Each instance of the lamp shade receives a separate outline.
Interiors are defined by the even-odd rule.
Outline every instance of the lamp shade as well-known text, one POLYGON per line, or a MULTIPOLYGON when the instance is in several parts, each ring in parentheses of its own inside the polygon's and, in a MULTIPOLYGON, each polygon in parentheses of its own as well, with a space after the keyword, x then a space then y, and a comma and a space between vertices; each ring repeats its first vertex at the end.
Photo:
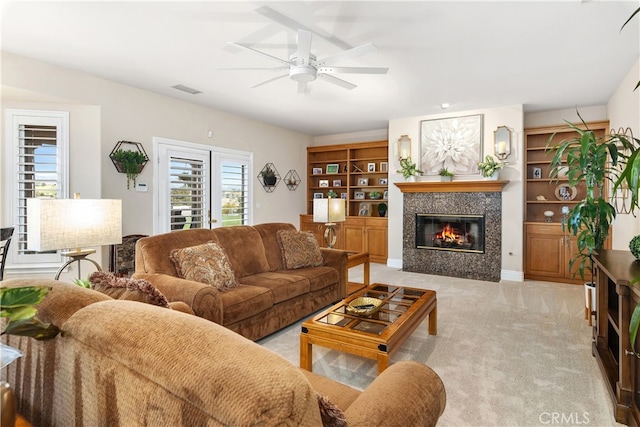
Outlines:
POLYGON ((27 203, 27 245, 29 250, 38 251, 43 251, 115 244, 122 243, 122 213, 121 200, 83 199, 48 199, 28 198, 27 203))
POLYGON ((314 216, 312 221, 317 222, 326 223, 345 222, 345 199, 331 198, 324 199, 314 199, 313 212, 314 216))

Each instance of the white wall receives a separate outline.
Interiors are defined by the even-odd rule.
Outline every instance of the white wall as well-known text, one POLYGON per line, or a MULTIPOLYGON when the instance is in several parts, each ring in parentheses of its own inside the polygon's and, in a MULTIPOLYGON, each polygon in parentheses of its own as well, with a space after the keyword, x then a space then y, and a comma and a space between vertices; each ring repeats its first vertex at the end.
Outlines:
MULTIPOLYGON (((502 107, 468 111, 444 113, 436 115, 422 116, 390 120, 389 125, 389 151, 390 173, 388 222, 389 228, 389 254, 388 265, 401 268, 402 260, 402 219, 403 199, 402 192, 392 183, 404 181, 402 175, 395 172, 398 168, 395 152, 397 139, 405 133, 412 139, 412 158, 420 159, 420 121, 476 114, 483 114, 484 118, 483 128, 484 132, 483 157, 487 154, 493 154, 494 132, 498 126, 508 126, 512 131, 512 154, 508 159, 509 165, 501 171, 500 179, 509 181, 502 194, 502 278, 508 280, 523 280, 523 119, 523 109, 522 104, 502 107)), ((471 179, 481 179, 480 175, 473 177, 455 177, 454 180, 471 179)), ((440 177, 421 177, 420 180, 438 180, 440 177)))
MULTIPOLYGON (((305 212, 306 162, 306 148, 313 141, 310 136, 209 108, 102 79, 89 75, 5 52, 1 52, 2 76, 2 108, 28 105, 32 108, 71 110, 70 124, 72 134, 71 193, 80 191, 84 196, 123 199, 123 234, 152 234, 153 164, 149 162, 137 180, 150 186, 147 194, 126 189, 126 175, 117 173, 108 156, 118 140, 141 142, 149 156, 153 156, 152 140, 153 136, 253 152, 255 188, 254 223, 282 221, 299 225, 299 213, 305 212), (291 169, 296 169, 302 180, 296 191, 291 191, 281 182, 273 193, 266 193, 255 177, 266 162, 273 162, 282 178, 291 169), (213 138, 206 137, 209 130, 213 131, 213 138)), ((5 200, 6 195, 0 192, 0 200, 5 200)), ((1 224, 9 220, 0 217, 1 224)))
MULTIPOLYGON (((633 89, 640 79, 640 60, 638 60, 631 69, 612 96, 607 105, 607 109, 611 128, 615 130, 622 128, 631 128, 634 137, 640 139, 640 87, 633 92, 633 89)), ((635 211, 636 216, 629 214, 618 214, 613 224, 613 249, 625 250, 629 249, 628 244, 633 236, 640 234, 640 212, 635 211)))

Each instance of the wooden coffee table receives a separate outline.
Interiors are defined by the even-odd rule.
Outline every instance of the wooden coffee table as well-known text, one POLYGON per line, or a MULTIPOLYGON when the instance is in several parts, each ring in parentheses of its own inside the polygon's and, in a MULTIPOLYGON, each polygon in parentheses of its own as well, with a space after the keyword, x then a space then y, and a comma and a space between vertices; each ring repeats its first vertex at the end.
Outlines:
POLYGON ((389 365, 390 357, 422 322, 427 316, 429 317, 428 328, 430 335, 437 335, 437 300, 435 291, 375 283, 370 286, 350 296, 341 302, 309 319, 302 324, 300 338, 300 367, 312 372, 312 344, 372 359, 378 361, 378 373, 383 372, 389 365), (359 316, 348 313, 345 308, 351 300, 363 296, 380 298, 384 303, 378 312, 366 317, 359 316))

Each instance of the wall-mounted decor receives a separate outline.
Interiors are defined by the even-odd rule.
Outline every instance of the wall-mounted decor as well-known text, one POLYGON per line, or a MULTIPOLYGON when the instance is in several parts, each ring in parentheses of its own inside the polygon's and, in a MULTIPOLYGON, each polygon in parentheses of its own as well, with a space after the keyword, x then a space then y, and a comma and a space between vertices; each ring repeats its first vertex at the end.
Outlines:
POLYGON ((285 176, 284 181, 290 191, 295 191, 301 180, 299 176, 295 170, 289 170, 287 174, 285 176))
POLYGON ((109 156, 117 171, 121 173, 125 173, 127 177, 127 189, 130 189, 130 184, 132 180, 135 188, 137 177, 142 171, 149 159, 141 143, 126 141, 119 141, 113 149, 109 156))
POLYGON ((273 192, 277 186, 280 180, 280 176, 278 172, 273 163, 267 163, 260 171, 257 177, 266 192, 273 192))
POLYGON ((483 114, 442 119, 426 120, 421 122, 420 168, 425 175, 437 175, 441 168, 446 168, 456 175, 478 175, 477 162, 481 159, 483 140, 483 114))

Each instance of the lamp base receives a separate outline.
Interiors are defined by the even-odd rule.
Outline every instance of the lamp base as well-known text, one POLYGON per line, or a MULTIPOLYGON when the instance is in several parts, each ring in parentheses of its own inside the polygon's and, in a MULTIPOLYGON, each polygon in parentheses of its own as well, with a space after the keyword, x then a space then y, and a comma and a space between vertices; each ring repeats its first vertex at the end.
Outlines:
POLYGON ((333 223, 326 223, 325 225, 326 227, 324 235, 325 244, 326 244, 328 248, 333 248, 337 240, 337 237, 336 232, 334 226, 337 224, 333 223))
POLYGON ((91 254, 95 253, 97 251, 94 249, 89 249, 83 250, 77 249, 73 251, 63 251, 60 253, 64 256, 70 257, 71 259, 64 263, 58 270, 54 278, 57 281, 64 270, 64 269, 74 262, 78 262, 78 279, 81 279, 81 269, 80 262, 84 260, 88 261, 94 264, 98 271, 102 271, 101 266, 95 261, 86 257, 91 254))

